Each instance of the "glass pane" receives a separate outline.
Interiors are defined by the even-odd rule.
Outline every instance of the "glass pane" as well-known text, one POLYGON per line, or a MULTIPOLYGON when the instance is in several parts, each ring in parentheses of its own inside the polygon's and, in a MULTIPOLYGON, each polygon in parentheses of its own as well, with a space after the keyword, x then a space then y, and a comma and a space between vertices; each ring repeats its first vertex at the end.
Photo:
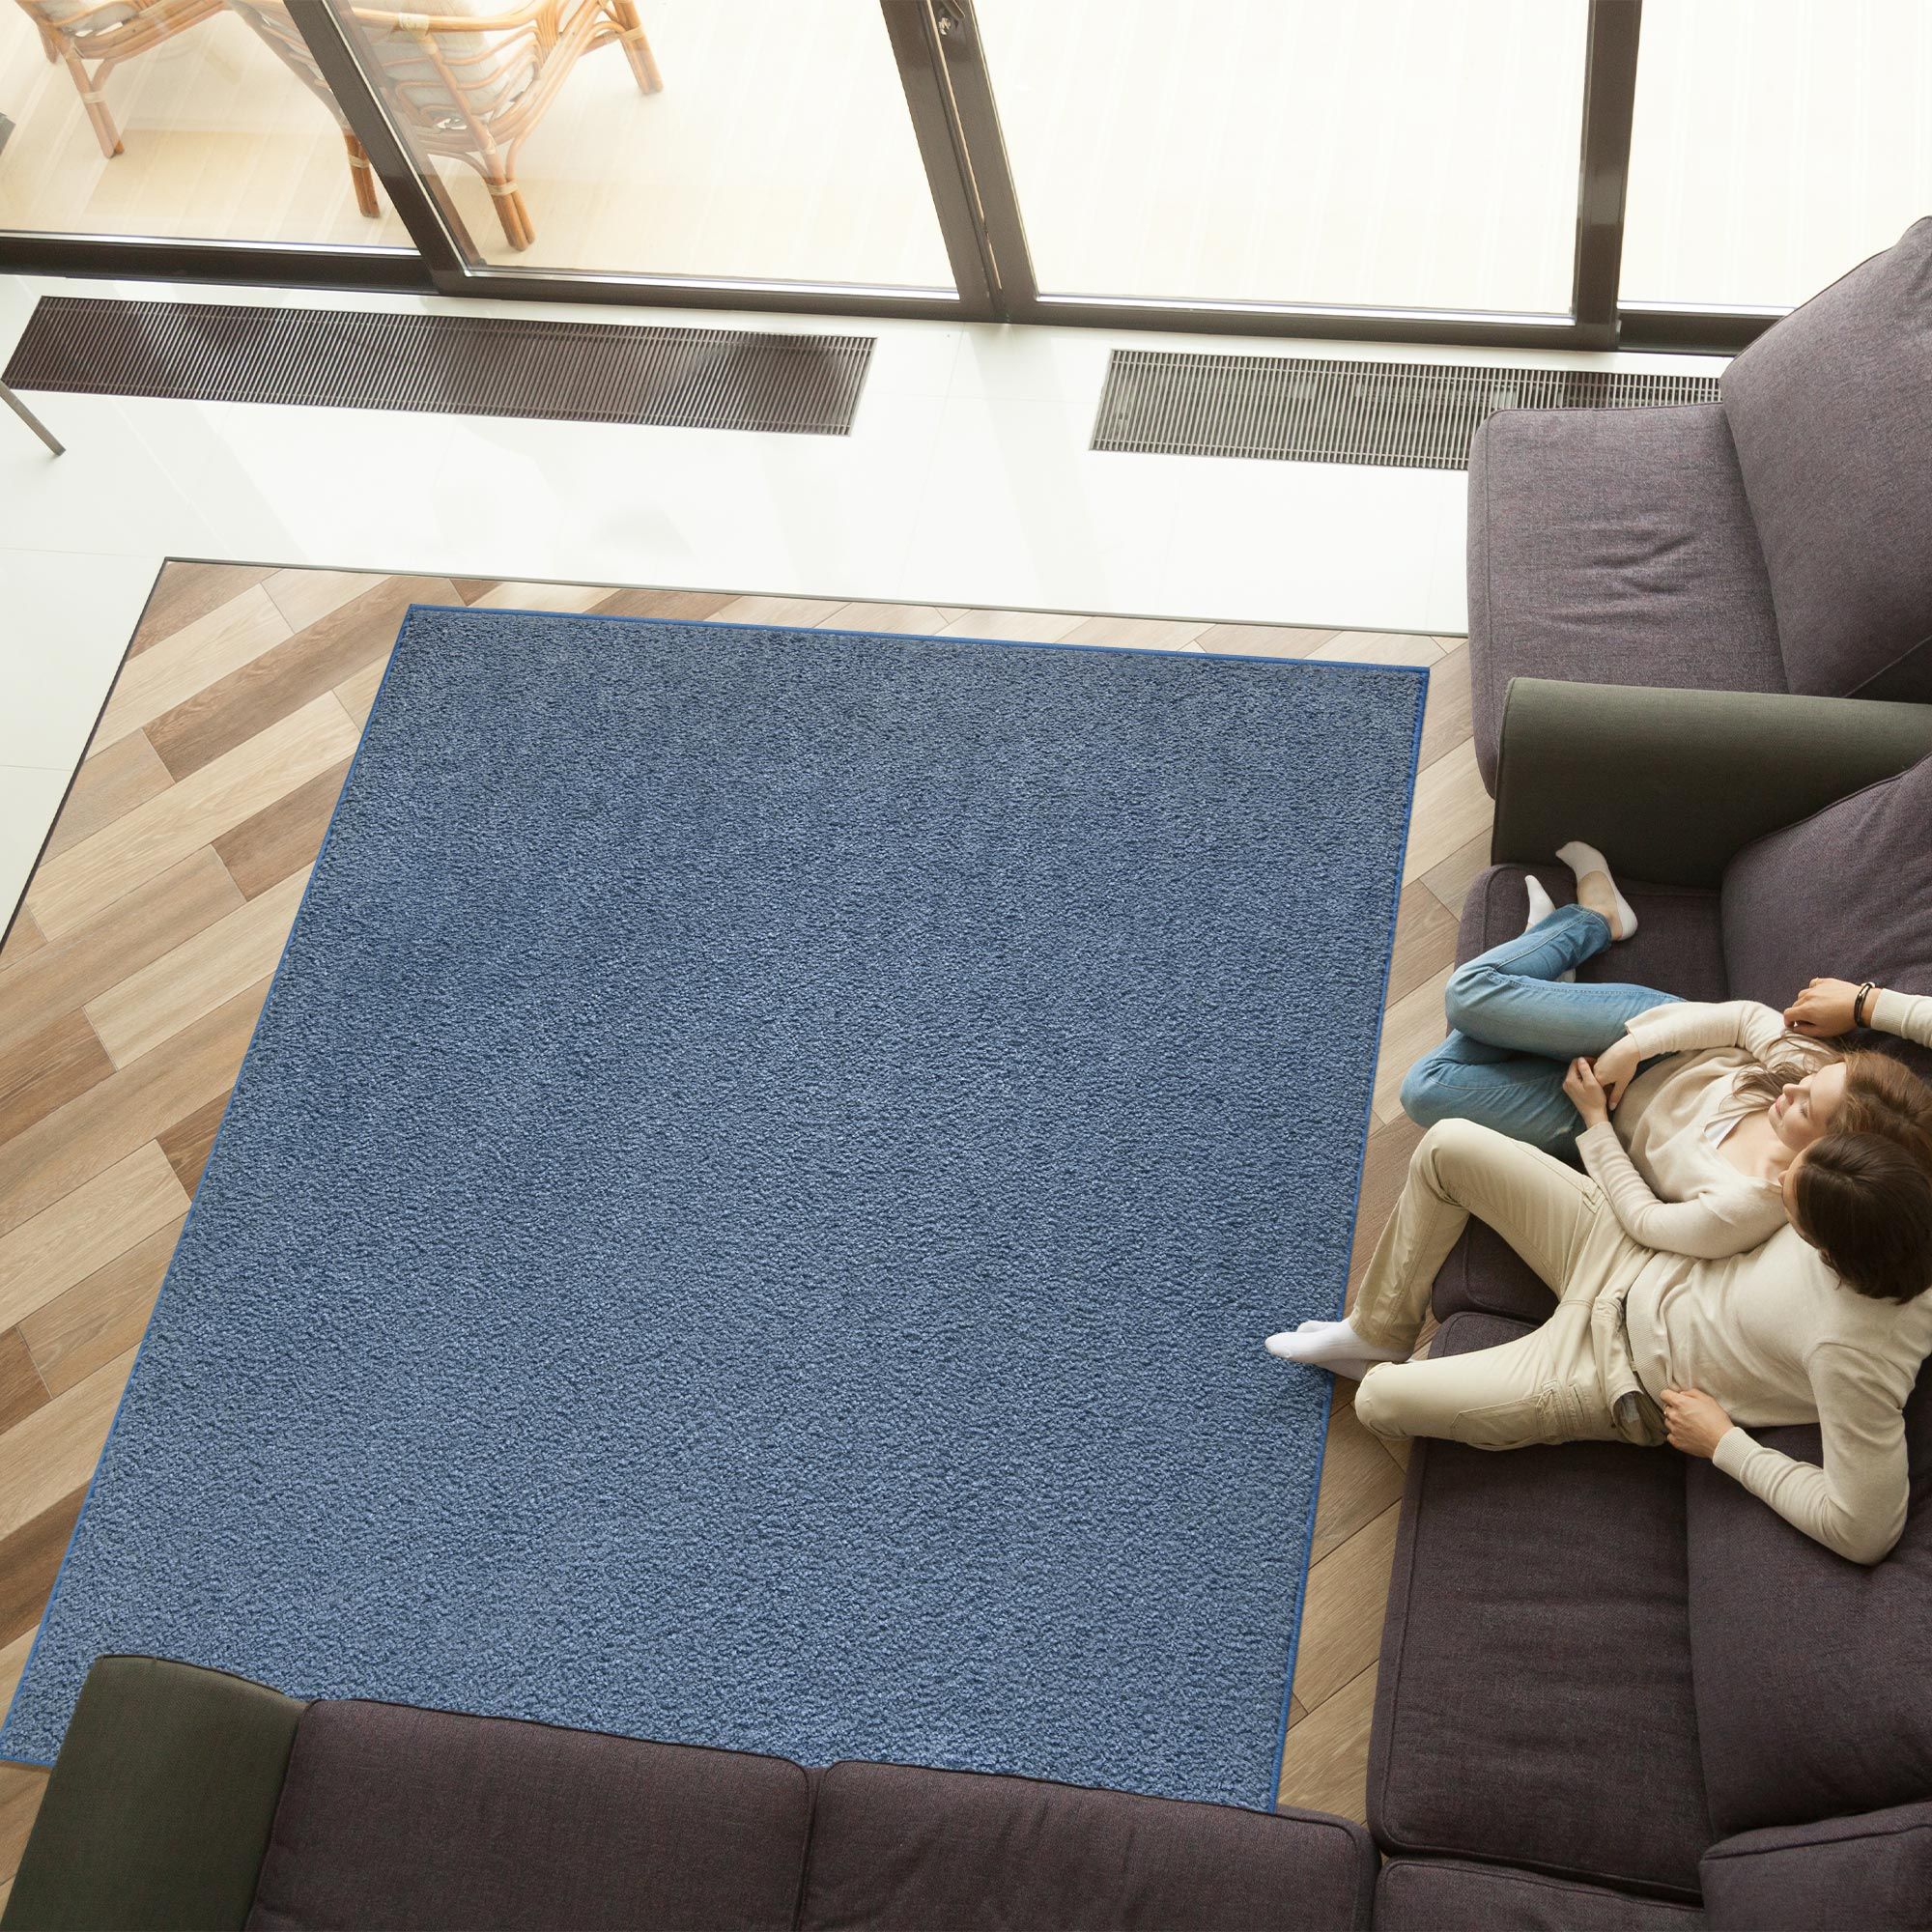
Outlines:
POLYGON ((977 0, 985 53, 1039 284, 1043 293, 1568 313, 1572 298, 1587 18, 1587 0, 977 0))
POLYGON ((521 268, 952 289, 952 277, 886 29, 876 0, 443 0, 440 14, 396 13, 331 0, 409 148, 445 185, 483 262, 521 268))
POLYGON ((1889 244, 1932 205, 1932 8, 1922 0, 1644 0, 1621 288, 1623 298, 1716 307, 1791 307, 1810 297, 1859 261, 1889 244))
POLYGON ((215 0, 22 0, 0 8, 0 108, 15 122, 0 150, 0 228, 128 237, 161 237, 308 244, 412 246, 401 222, 353 167, 341 124, 320 81, 261 32, 257 15, 215 0))

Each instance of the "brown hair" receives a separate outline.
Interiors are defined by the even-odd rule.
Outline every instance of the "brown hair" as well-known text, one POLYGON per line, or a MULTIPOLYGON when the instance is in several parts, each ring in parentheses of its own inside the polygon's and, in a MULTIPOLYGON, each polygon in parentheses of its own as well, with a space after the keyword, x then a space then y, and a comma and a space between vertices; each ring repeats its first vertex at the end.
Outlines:
MULTIPOLYGON (((1886 1053, 1856 1049, 1841 1056, 1846 1071, 1845 1094, 1829 1131, 1849 1134, 1880 1134, 1896 1142, 1932 1175, 1932 1087, 1886 1053)), ((1829 1062, 1814 1064, 1788 1061, 1746 1070, 1737 1076, 1734 1091, 1741 1096, 1762 1099, 1769 1106, 1787 1085, 1795 1085, 1829 1062)))
POLYGON ((1848 1288, 1873 1298, 1900 1302, 1910 1301, 1932 1285, 1932 1172, 1892 1135, 1833 1129, 1810 1145, 1797 1163, 1792 1179, 1795 1220, 1848 1288))

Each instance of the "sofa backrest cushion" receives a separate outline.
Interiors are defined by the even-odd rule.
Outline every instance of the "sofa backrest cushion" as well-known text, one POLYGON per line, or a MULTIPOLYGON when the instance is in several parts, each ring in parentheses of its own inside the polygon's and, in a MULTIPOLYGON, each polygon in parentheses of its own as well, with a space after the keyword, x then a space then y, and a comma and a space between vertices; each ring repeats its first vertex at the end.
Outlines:
POLYGON ((1320 1813, 1268 1814, 1006 1776, 848 1762, 820 1773, 800 1932, 919 1927, 1015 1932, 1101 1925, 1122 1932, 1217 1932, 1217 1928, 1306 1928, 1336 1932, 1369 1924, 1376 1861, 1373 1844, 1362 1828, 1320 1813))
MULTIPOLYGON (((1733 858, 1723 876, 1720 902, 1723 952, 1730 995, 1784 1009, 1813 976, 1873 981, 1902 994, 1932 995, 1932 758, 1927 758, 1801 821, 1759 838, 1733 858)), ((1846 1036, 1837 1044, 1885 1050, 1932 1079, 1932 1051, 1878 1034, 1846 1036)))
POLYGON ((536 1724, 356 1701, 315 1703, 301 1720, 248 1925, 269 1932, 314 1932, 346 1926, 542 1927, 728 1926, 791 1932, 810 1829, 810 1782, 802 1768, 784 1759, 644 1742, 536 1724))
POLYGON ((1758 338, 1723 374, 1720 392, 1770 582, 1789 689, 1805 694, 1932 700, 1932 215, 1916 222, 1893 247, 1859 266, 1758 338))
POLYGON ((1718 1932, 1916 1932, 1932 1918, 1932 1802, 1860 1816, 1829 1819, 1808 1826, 1746 1833, 1712 1846, 1700 1865, 1709 1926, 1718 1932))
MULTIPOLYGON (((1690 1655, 1698 1739, 1712 1823, 1718 1834, 1843 1816, 1916 1802, 1932 1792, 1932 1370, 1923 1371, 1906 1410, 1911 1477, 1911 1509, 1901 1542, 1883 1562, 1867 1568, 1840 1558, 1796 1529, 1707 1461, 1690 1461, 1687 1474, 1690 1655)), ((1822 1459, 1814 1427, 1759 1431, 1765 1445, 1814 1463, 1822 1459)))

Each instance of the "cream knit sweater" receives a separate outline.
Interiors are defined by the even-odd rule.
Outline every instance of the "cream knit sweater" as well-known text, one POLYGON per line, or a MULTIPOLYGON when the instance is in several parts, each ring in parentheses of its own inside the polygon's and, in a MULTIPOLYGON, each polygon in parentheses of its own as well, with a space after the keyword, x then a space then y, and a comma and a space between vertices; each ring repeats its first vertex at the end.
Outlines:
MULTIPOLYGON (((1735 1420, 1716 1450, 1715 1463, 1804 1532, 1855 1562, 1875 1563, 1894 1546, 1906 1519, 1908 1477, 1902 1408, 1932 1344, 1932 1289, 1905 1305, 1875 1300, 1844 1287, 1802 1236, 1785 1225, 1754 1251, 1705 1258, 1659 1252, 1641 1269, 1628 1296, 1626 1315, 1635 1366, 1648 1389, 1694 1387, 1713 1397, 1735 1420), (1812 1422, 1822 1426, 1824 1466, 1783 1456, 1754 1440, 1749 1427, 1812 1422)), ((1699 1061, 1729 1056, 1726 1078, 1767 1045, 1766 1024, 1783 1025, 1771 1009, 1740 1002, 1714 1007, 1659 1009, 1632 1023, 1648 1051, 1678 1052, 1700 1037, 1731 1027, 1732 1046, 1713 1044, 1642 1077, 1657 1081, 1633 1128, 1632 1157, 1656 1158, 1646 1126, 1674 1117, 1698 1137, 1725 1103, 1700 1084, 1699 1061), (1686 1110, 1669 1097, 1673 1074, 1692 1076, 1693 1104, 1686 1110)), ((1886 993, 1875 1002, 1872 1019, 1885 1031, 1932 1045, 1932 1000, 1886 993)), ((1777 1042, 1775 1059, 1797 1049, 1788 1036, 1777 1042)))
MULTIPOLYGON (((1712 1260, 1760 1245, 1786 1223, 1781 1195, 1776 1183, 1745 1175, 1726 1159, 1713 1130, 1762 1107, 1757 1099, 1739 1099, 1734 1090, 1738 1074, 1760 1066, 1785 1063, 1813 1072, 1837 1057, 1829 1044, 1787 1031, 1780 1012, 1753 1001, 1671 1003, 1637 1015, 1626 1025, 1644 1057, 1670 1056, 1631 1082, 1612 1122, 1589 1128, 1578 1139, 1578 1153, 1627 1233, 1643 1245, 1712 1260)), ((1871 1018, 1877 1028, 1932 1047, 1932 999, 1884 992, 1875 999, 1871 1018)))
POLYGON ((1634 1365, 1649 1391, 1694 1387, 1715 1399, 1734 1420, 1717 1447, 1715 1463, 1803 1532, 1855 1562, 1875 1563, 1890 1550, 1905 1525, 1909 1471, 1902 1410, 1932 1342, 1932 1291, 1904 1305, 1866 1297, 1843 1286, 1804 1238, 1788 1226, 1756 1251, 1712 1262, 1660 1253, 1642 1267, 1629 1294, 1625 1311, 1634 1365), (1823 1467, 1786 1456, 1756 1441, 1748 1428, 1812 1422, 1822 1426, 1823 1467))

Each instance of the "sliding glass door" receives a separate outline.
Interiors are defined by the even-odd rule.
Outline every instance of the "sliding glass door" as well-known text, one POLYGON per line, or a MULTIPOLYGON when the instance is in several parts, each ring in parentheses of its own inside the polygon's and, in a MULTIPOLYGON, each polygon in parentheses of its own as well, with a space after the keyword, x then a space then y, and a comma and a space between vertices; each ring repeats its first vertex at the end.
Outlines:
POLYGON ((1932 4, 1912 0, 1645 0, 1621 285, 1630 302, 1705 309, 1787 309, 1895 240, 1911 222, 1932 211, 1932 4))
POLYGON ((391 209, 364 218, 343 116, 324 89, 305 85, 259 30, 259 10, 209 0, 9 0, 0 7, 0 111, 8 122, 0 151, 0 231, 412 251, 409 231, 391 209))
POLYGON ((1237 302, 1567 315, 1571 305, 1589 8, 1586 0, 1198 0, 1182 8, 1109 0, 977 0, 976 12, 1039 293, 1184 304, 1237 302))
POLYGON ((519 270, 953 293, 952 278, 885 24, 869 0, 443 0, 445 12, 423 14, 330 1, 331 10, 416 171, 440 187, 469 266, 519 270))
POLYGON ((0 0, 0 267, 43 271, 410 287, 454 294, 1498 345, 1733 348, 1932 206, 1932 7, 1923 0, 438 0, 439 13, 347 0, 0 0))

